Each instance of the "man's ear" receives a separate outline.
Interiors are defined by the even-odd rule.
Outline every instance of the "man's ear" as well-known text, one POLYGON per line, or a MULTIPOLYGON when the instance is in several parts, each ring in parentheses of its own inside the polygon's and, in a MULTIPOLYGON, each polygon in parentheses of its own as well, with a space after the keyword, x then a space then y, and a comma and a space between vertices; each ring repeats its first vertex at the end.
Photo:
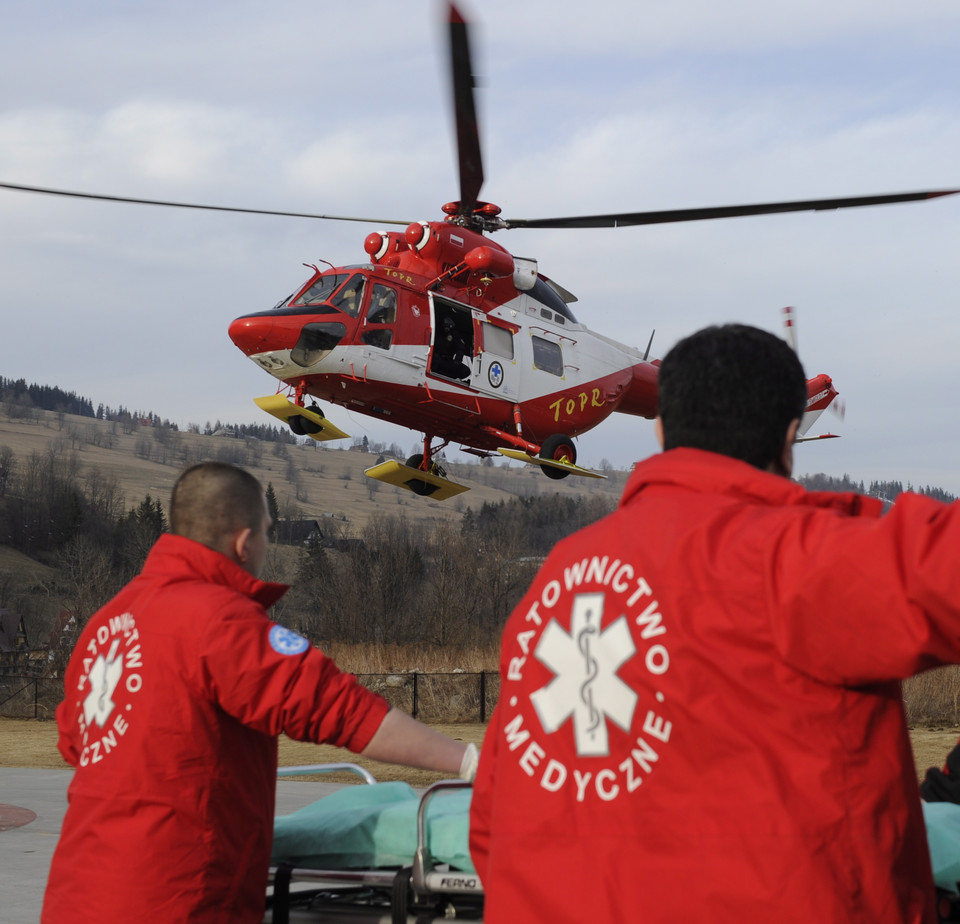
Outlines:
POLYGON ((662 420, 659 414, 655 419, 654 428, 655 432, 655 436, 662 450, 664 446, 664 437, 662 420))
POLYGON ((780 466, 780 473, 789 478, 792 476, 793 466, 793 446, 796 440, 799 426, 801 422, 800 419, 794 419, 788 426, 785 437, 779 460, 780 466))
POLYGON ((252 532, 252 528, 246 527, 238 532, 233 539, 231 546, 234 561, 242 566, 247 562, 249 556, 248 545, 252 532))

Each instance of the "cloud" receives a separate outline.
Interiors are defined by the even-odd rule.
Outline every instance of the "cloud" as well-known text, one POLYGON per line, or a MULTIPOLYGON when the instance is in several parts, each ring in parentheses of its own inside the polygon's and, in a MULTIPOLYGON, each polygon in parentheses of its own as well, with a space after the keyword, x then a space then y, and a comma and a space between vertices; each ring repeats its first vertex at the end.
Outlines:
MULTIPOLYGON (((893 0, 755 2, 646 4, 596 0, 589 10, 539 0, 463 3, 480 23, 475 40, 487 182, 482 193, 511 216, 538 217, 960 186, 955 162, 960 133, 953 48, 960 8, 953 0, 906 6, 893 0)), ((145 197, 397 219, 433 218, 457 193, 440 3, 407 4, 221 3, 12 4, 0 42, 0 180, 145 197)), ((954 360, 960 329, 955 305, 960 269, 954 257, 958 200, 886 208, 592 232, 514 231, 497 237, 512 252, 540 259, 541 270, 580 296, 574 311, 591 328, 643 348, 655 327, 654 354, 702 324, 737 319, 776 329, 783 304, 799 307, 801 355, 811 371, 831 373, 848 403, 843 439, 799 447, 801 470, 934 482, 960 493, 954 360)), ((261 419, 250 398, 272 390, 275 382, 237 352, 225 334, 232 317, 270 306, 304 279, 303 262, 360 263, 369 226, 197 213, 57 200, 0 191, 0 372, 77 389, 100 401, 149 409, 176 420, 261 419)), ((581 459, 625 464, 653 447, 647 422, 615 417, 579 441, 581 459)), ((354 435, 380 425, 333 407, 329 416, 354 435)), ((391 429, 389 440, 411 445, 415 437, 391 429)))

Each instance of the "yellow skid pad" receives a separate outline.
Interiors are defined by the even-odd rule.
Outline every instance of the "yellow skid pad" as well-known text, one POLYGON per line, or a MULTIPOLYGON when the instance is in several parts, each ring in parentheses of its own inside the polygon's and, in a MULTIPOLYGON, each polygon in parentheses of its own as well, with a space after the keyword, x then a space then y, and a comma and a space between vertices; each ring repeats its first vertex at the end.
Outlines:
POLYGON ((509 448, 499 447, 498 452, 506 456, 526 463, 565 471, 569 474, 592 478, 606 479, 607 476, 568 462, 552 460, 530 455, 525 452, 509 448))
POLYGON ((468 490, 466 486, 453 482, 448 479, 410 467, 394 460, 389 460, 364 471, 368 477, 409 490, 421 496, 425 496, 435 500, 445 500, 468 490))
POLYGON ((284 422, 288 422, 291 417, 300 416, 310 425, 314 425, 320 428, 317 432, 312 432, 305 434, 317 441, 348 438, 347 434, 334 425, 324 417, 310 410, 298 406, 292 402, 284 394, 275 394, 268 396, 254 399, 256 404, 263 410, 284 422))

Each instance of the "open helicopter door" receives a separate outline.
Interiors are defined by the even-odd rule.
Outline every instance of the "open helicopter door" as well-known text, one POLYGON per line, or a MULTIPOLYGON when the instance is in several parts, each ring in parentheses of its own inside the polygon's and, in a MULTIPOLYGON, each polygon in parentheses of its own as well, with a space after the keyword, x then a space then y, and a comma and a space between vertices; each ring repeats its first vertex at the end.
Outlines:
POLYGON ((503 400, 516 401, 519 392, 514 340, 518 327, 498 318, 492 318, 482 311, 434 294, 431 298, 434 328, 433 345, 429 367, 430 374, 454 381, 458 384, 503 400))
POLYGON ((472 311, 470 307, 432 293, 430 297, 433 320, 433 340, 428 372, 432 375, 469 387, 474 376, 474 363, 475 341, 472 311))

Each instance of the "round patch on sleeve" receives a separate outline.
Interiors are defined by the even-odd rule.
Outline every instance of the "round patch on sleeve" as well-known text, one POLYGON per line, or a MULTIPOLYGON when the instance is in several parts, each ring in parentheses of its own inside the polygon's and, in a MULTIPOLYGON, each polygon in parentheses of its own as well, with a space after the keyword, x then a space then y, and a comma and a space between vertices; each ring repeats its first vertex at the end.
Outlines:
POLYGON ((294 655, 302 653, 310 647, 309 641, 302 636, 280 625, 274 625, 271 629, 269 635, 269 642, 274 651, 282 655, 294 655))

